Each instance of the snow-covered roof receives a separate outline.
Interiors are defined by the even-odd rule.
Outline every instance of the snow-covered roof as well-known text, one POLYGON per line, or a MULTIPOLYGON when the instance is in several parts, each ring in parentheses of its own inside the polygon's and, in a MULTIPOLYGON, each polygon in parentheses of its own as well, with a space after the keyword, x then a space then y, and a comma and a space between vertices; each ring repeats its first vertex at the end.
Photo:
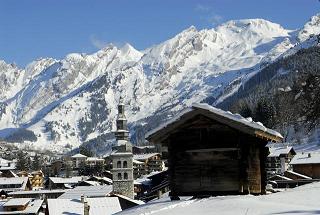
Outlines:
POLYGON ((4 202, 3 206, 24 206, 28 204, 31 200, 32 199, 26 198, 15 198, 13 199, 9 199, 5 204, 4 202))
POLYGON ((5 214, 9 214, 14 215, 14 214, 18 215, 25 214, 38 214, 38 210, 39 212, 41 205, 42 207, 43 200, 38 199, 22 198, 14 198, 16 199, 12 199, 0 201, 0 214, 5 215, 5 214), (27 204, 27 206, 25 210, 21 211, 6 211, 5 212, 4 207, 11 207, 25 205, 27 204))
MULTIPOLYGON (((82 215, 84 211, 84 203, 81 202, 79 197, 79 199, 48 199, 48 208, 49 214, 60 215, 71 214, 75 214, 82 215)), ((97 215, 103 214, 104 215, 109 215, 122 211, 118 197, 101 197, 99 198, 86 198, 87 202, 90 207, 90 214, 97 215)))
POLYGON ((56 177, 49 177, 49 178, 53 183, 58 184, 75 184, 83 180, 82 177, 72 177, 68 178, 56 177))
POLYGON ((46 194, 59 193, 63 193, 67 191, 64 189, 55 189, 53 190, 36 190, 20 191, 11 192, 7 195, 11 196, 14 195, 20 195, 37 194, 46 194))
POLYGON ((287 172, 294 175, 298 176, 305 179, 313 179, 310 177, 299 173, 292 171, 288 170, 285 172, 287 172))
POLYGON ((147 153, 145 154, 135 154, 133 155, 133 159, 140 161, 143 161, 148 159, 154 156, 159 155, 161 154, 157 153, 147 153))
POLYGON ((184 121, 189 119, 193 117, 197 114, 203 114, 221 123, 229 126, 235 129, 240 130, 245 133, 252 135, 275 142, 279 142, 283 139, 282 135, 278 132, 271 129, 265 127, 262 123, 258 122, 254 122, 251 118, 245 118, 238 114, 233 114, 229 111, 225 111, 203 103, 196 103, 191 107, 184 110, 178 115, 167 122, 152 130, 146 134, 146 139, 152 141, 157 140, 161 142, 161 140, 165 139, 167 133, 180 125, 179 121, 184 121))
POLYGON ((279 178, 283 180, 291 180, 293 179, 280 175, 276 174, 278 175, 275 175, 271 177, 272 179, 273 180, 277 180, 274 178, 279 178))
POLYGON ((89 197, 103 197, 112 192, 112 185, 104 185, 100 186, 78 186, 73 189, 68 190, 63 194, 58 198, 60 199, 79 199, 81 196, 82 195, 89 197))
POLYGON ((0 158, 0 165, 2 166, 3 165, 7 165, 12 162, 14 161, 5 160, 7 159, 0 158))
POLYGON ((115 196, 119 198, 123 199, 127 201, 129 201, 138 205, 142 205, 146 203, 140 200, 135 200, 123 195, 115 193, 113 193, 112 196, 115 196))
POLYGON ((100 181, 100 180, 111 184, 113 183, 112 179, 105 177, 93 176, 91 177, 87 180, 94 179, 100 181))
POLYGON ((279 157, 281 155, 285 155, 289 154, 292 149, 294 153, 295 154, 294 150, 293 149, 293 147, 287 146, 276 147, 272 146, 274 147, 269 147, 270 155, 269 153, 268 157, 279 157))
POLYGON ((92 186, 98 186, 101 184, 97 181, 82 181, 85 183, 92 186))
POLYGON ((303 153, 299 153, 295 155, 292 159, 290 163, 291 165, 302 164, 320 164, 320 153, 316 152, 310 153, 312 152, 307 153, 305 152, 303 153))
POLYGON ((224 215, 243 214, 288 214, 297 215, 318 214, 319 208, 319 204, 320 182, 316 182, 291 189, 287 189, 286 191, 275 193, 268 195, 252 196, 254 195, 240 195, 222 196, 198 199, 195 199, 191 197, 181 197, 181 200, 171 202, 169 197, 161 198, 145 204, 122 211, 119 215, 163 214, 177 215, 214 214, 224 215))
POLYGON ((13 170, 17 169, 14 167, 16 166, 1 166, 0 169, 0 171, 13 170))
POLYGON ((138 164, 143 164, 145 163, 134 159, 133 158, 133 163, 138 164))
POLYGON ((80 153, 77 154, 73 155, 72 158, 86 158, 88 157, 80 153))
POLYGON ((14 184, 18 185, 16 184, 20 185, 24 184, 28 179, 27 177, 14 177, 8 178, 4 177, 0 177, 0 185, 5 185, 14 184))
POLYGON ((93 157, 88 157, 86 161, 104 161, 104 159, 103 158, 93 157))

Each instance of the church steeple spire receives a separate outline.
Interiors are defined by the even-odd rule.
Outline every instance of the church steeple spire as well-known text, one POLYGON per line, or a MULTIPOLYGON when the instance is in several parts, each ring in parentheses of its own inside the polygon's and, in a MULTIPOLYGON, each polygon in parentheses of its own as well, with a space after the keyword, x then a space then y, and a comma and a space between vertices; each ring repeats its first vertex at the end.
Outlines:
POLYGON ((115 134, 117 141, 120 140, 128 140, 128 135, 129 133, 127 125, 127 120, 125 114, 125 107, 122 96, 121 98, 120 96, 118 107, 118 116, 116 122, 117 130, 115 133, 115 134))
POLYGON ((130 142, 128 137, 129 133, 127 126, 127 120, 125 116, 125 108, 124 103, 122 98, 120 97, 118 108, 118 116, 116 121, 117 127, 117 131, 116 129, 115 136, 117 141, 117 145, 113 148, 113 152, 111 157, 113 166, 111 171, 113 176, 113 192, 119 194, 126 196, 133 199, 134 197, 133 169, 133 161, 132 146, 130 142))

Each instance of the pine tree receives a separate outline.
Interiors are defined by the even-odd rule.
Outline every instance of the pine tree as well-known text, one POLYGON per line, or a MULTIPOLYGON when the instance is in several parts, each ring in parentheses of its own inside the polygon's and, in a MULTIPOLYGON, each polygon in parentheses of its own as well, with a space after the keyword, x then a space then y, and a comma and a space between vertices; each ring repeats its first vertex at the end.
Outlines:
POLYGON ((275 108, 271 100, 269 100, 266 98, 261 98, 258 102, 254 111, 254 120, 262 123, 267 127, 272 128, 275 124, 274 120, 275 116, 275 108))
POLYGON ((80 154, 84 155, 88 157, 92 157, 93 155, 93 153, 88 147, 82 146, 79 147, 80 154))
POLYGON ((16 168, 21 171, 27 171, 29 169, 28 166, 28 159, 26 154, 22 151, 18 151, 17 156, 17 163, 16 168))
POLYGON ((320 124, 320 76, 312 74, 308 74, 306 81, 306 83, 303 89, 304 95, 304 105, 303 110, 304 114, 306 117, 306 121, 309 125, 310 130, 320 124))
POLYGON ((40 156, 39 158, 38 154, 36 154, 32 163, 32 169, 35 170, 40 170, 41 169, 41 165, 40 156))
POLYGON ((245 102, 241 104, 239 112, 240 115, 246 118, 251 117, 252 117, 253 114, 251 109, 248 104, 248 103, 245 102))

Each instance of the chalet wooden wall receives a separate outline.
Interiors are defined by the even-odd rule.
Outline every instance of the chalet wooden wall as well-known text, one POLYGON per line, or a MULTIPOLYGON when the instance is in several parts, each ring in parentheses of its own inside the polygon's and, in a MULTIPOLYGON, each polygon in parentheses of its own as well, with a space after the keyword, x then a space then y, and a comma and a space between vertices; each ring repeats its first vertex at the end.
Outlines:
POLYGON ((293 166, 293 171, 310 177, 314 179, 320 179, 320 164, 296 164, 294 165, 293 166))
POLYGON ((265 192, 266 179, 265 166, 265 161, 267 154, 265 146, 267 142, 257 138, 240 132, 203 116, 199 115, 191 120, 187 121, 183 126, 169 136, 168 143, 169 158, 168 159, 170 184, 172 195, 216 194, 233 193, 248 193, 259 194, 265 192))

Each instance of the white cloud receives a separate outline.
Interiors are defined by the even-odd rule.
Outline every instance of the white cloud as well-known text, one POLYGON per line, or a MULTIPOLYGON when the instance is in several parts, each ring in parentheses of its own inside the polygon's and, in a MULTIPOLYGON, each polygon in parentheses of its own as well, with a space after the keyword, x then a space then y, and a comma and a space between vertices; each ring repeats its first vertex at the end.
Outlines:
POLYGON ((207 18, 210 23, 214 25, 220 24, 223 19, 223 17, 217 14, 210 14, 212 15, 207 17, 207 18))
POLYGON ((206 12, 211 10, 211 7, 205 6, 206 5, 197 4, 195 8, 196 11, 201 12, 206 12))
POLYGON ((96 36, 92 35, 91 37, 90 35, 90 40, 92 45, 97 48, 100 49, 101 49, 107 46, 109 43, 106 41, 101 40, 96 38, 96 36))
POLYGON ((126 44, 128 42, 121 42, 115 41, 109 42, 111 41, 106 41, 98 39, 95 35, 91 35, 90 37, 90 41, 93 46, 99 49, 102 49, 111 44, 119 48, 120 48, 126 44))
POLYGON ((199 4, 194 8, 200 15, 200 19, 204 20, 209 23, 213 25, 215 25, 219 24, 223 21, 223 17, 220 15, 216 13, 215 13, 214 9, 210 6, 208 6, 199 4))

